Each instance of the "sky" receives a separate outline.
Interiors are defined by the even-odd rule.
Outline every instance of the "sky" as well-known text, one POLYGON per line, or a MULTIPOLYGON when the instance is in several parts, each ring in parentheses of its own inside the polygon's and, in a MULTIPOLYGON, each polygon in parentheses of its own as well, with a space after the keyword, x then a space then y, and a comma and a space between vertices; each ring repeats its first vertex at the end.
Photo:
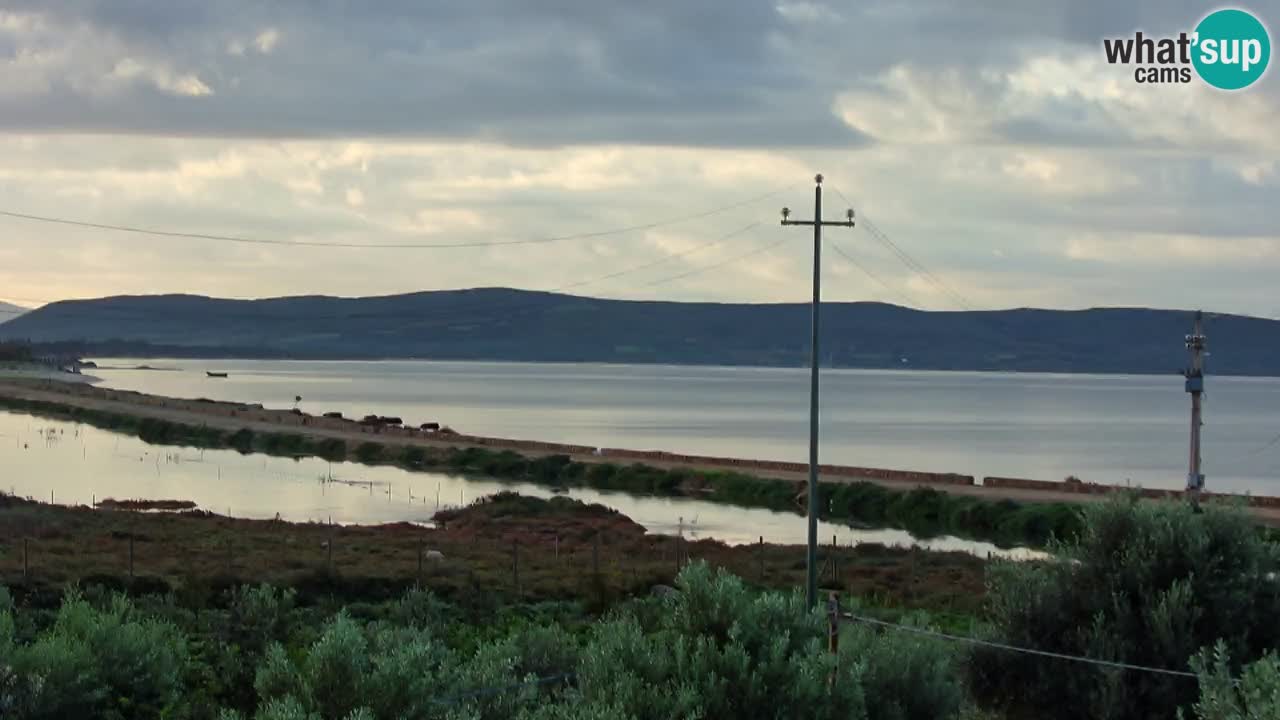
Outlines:
MULTIPOLYGON (((824 299, 885 301, 931 309, 1034 307, 1154 306, 1280 317, 1280 82, 1274 69, 1246 91, 1222 92, 1201 84, 1142 85, 1103 58, 1102 38, 1189 31, 1215 5, 1179 0, 1045 0, 833 2, 729 0, 471 0, 467 2, 300 0, 0 0, 0 211, 97 223, 295 243, 410 245, 499 243, 453 248, 338 248, 161 237, 0 217, 0 299, 28 306, 63 298, 182 292, 235 298, 314 294, 369 295, 453 288, 503 286, 622 298, 759 302, 804 301, 809 295, 812 232, 778 225, 780 207, 811 217, 814 173, 823 172, 827 219, 855 208, 860 226, 825 230, 824 299), (524 244, 508 242, 567 235, 588 237, 524 244), (886 237, 913 259, 905 264, 880 238, 886 237)), ((1245 5, 1265 22, 1280 23, 1280 1, 1245 5)))

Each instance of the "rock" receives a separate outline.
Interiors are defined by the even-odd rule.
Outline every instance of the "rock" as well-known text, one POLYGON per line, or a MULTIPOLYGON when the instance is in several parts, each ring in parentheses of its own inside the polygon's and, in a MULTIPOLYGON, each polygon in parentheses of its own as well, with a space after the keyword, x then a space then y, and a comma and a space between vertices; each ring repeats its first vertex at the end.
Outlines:
POLYGON ((679 591, 671 586, 659 584, 654 586, 651 590, 651 595, 662 597, 667 597, 675 595, 679 593, 679 591))
POLYGON ((444 557, 441 551, 435 550, 429 550, 425 552, 425 557, 430 560, 438 561, 442 561, 444 557))

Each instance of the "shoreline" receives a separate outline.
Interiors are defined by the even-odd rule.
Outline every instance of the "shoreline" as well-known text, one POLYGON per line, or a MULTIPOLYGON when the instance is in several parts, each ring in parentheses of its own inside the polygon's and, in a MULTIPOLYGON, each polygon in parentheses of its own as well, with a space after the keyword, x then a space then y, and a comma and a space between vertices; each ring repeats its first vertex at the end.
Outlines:
MULTIPOLYGON (((394 427, 370 427, 348 419, 316 417, 289 410, 271 410, 256 405, 175 398, 104 388, 90 384, 60 382, 50 379, 17 379, 0 376, 0 395, 21 401, 58 404, 80 409, 183 424, 211 432, 289 433, 302 439, 352 446, 376 444, 401 453, 443 453, 473 451, 514 455, 532 463, 560 457, 589 468, 626 463, 672 473, 684 472, 731 475, 788 484, 797 502, 805 495, 806 464, 777 462, 609 448, 442 433, 394 427)), ((819 479, 824 486, 855 488, 866 483, 902 495, 923 489, 954 496, 957 501, 967 500, 991 503, 1010 501, 1037 504, 1074 504, 1103 500, 1114 492, 1132 492, 1133 488, 1027 480, 1014 478, 988 478, 980 485, 973 476, 832 465, 821 465, 819 479)), ((1229 498, 1244 501, 1254 516, 1267 525, 1280 526, 1280 498, 1207 494, 1206 498, 1229 498)), ((1181 491, 1145 489, 1139 492, 1146 497, 1171 499, 1182 496, 1181 491)))
MULTIPOLYGON (((341 363, 346 362, 388 363, 397 362, 431 363, 574 366, 693 368, 809 372, 808 364, 734 364, 632 360, 626 361, 593 360, 585 361, 563 360, 517 360, 501 357, 458 357, 360 356, 212 355, 208 353, 185 355, 158 353, 137 354, 101 353, 86 352, 85 358, 98 358, 149 360, 202 360, 341 363)), ((822 365, 820 370, 839 372, 967 374, 995 374, 1074 377, 1184 377, 1179 370, 1096 370, 983 368, 906 366, 890 364, 882 366, 822 365)), ((1271 374, 1215 372, 1213 376, 1263 380, 1280 378, 1280 373, 1271 374)))

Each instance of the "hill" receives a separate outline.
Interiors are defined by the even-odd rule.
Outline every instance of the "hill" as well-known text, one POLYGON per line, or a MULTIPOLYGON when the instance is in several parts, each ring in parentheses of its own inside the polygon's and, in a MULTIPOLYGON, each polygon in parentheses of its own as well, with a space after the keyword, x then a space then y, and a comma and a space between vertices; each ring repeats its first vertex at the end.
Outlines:
MULTIPOLYGON (((188 295, 126 296, 52 303, 0 326, 0 339, 24 339, 90 354, 323 358, 399 358, 795 366, 807 364, 809 323, 808 304, 729 304, 609 300, 508 289, 475 289, 360 298, 310 296, 235 301, 188 295)), ((878 303, 824 303, 822 364, 841 367, 1078 372, 1173 373, 1186 364, 1183 336, 1191 330, 1190 312, 1135 308, 1103 308, 1083 310, 922 311, 878 303)), ((1207 324, 1214 374, 1280 375, 1280 322, 1243 316, 1210 315, 1207 324)))
POLYGON ((0 324, 10 321, 30 311, 30 309, 0 301, 0 324))

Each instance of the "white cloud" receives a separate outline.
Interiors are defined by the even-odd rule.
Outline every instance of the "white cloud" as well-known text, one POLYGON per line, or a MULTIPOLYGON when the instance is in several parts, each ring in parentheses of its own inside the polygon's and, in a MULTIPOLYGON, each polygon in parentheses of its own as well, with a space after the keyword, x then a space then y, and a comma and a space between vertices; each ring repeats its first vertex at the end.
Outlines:
POLYGON ((348 205, 359 208, 364 205, 365 201, 364 194, 359 188, 350 187, 345 190, 345 199, 348 205))
POLYGON ((837 22, 843 19, 841 15, 827 5, 802 0, 797 2, 781 2, 776 7, 778 13, 789 21, 799 23, 837 22))
POLYGON ((253 43, 258 52, 262 54, 270 54, 276 47, 280 39, 280 34, 277 29, 271 28, 263 31, 256 36, 253 43))
POLYGON ((1070 239, 1064 249, 1065 256, 1073 260, 1093 261, 1121 265, 1139 262, 1155 265, 1184 264, 1195 266, 1232 264, 1237 265, 1280 261, 1280 237, 1257 237, 1227 238, 1157 233, 1116 237, 1088 234, 1070 239))

